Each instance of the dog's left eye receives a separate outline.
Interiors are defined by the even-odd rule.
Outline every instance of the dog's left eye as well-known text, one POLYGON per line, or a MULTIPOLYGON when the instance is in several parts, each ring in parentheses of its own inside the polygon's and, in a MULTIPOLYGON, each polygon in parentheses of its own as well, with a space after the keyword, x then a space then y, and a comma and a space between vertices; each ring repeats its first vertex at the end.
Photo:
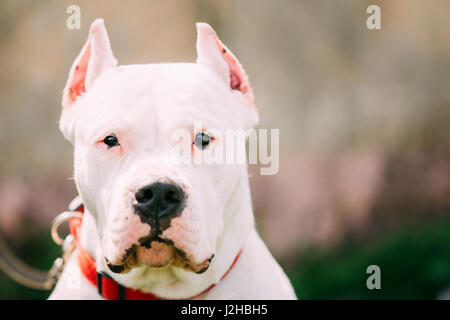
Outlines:
POLYGON ((205 132, 201 132, 196 135, 193 144, 195 145, 201 149, 205 149, 214 139, 215 138, 205 132))
POLYGON ((103 142, 108 146, 108 148, 114 147, 119 145, 119 142, 116 136, 114 135, 108 135, 108 136, 104 138, 103 142))

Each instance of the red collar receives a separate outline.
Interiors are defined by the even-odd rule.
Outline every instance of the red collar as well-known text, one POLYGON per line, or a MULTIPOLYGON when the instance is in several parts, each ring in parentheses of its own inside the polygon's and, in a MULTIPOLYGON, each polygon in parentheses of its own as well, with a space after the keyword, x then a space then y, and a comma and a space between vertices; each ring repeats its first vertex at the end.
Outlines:
MULTIPOLYGON (((76 242, 76 246, 79 252, 78 261, 82 273, 88 281, 98 288, 98 292, 103 298, 111 300, 166 300, 151 293, 143 292, 142 291, 124 287, 105 274, 97 272, 96 263, 93 257, 85 249, 81 247, 80 240, 80 231, 82 222, 82 218, 71 218, 70 225, 70 232, 74 237, 76 242)), ((234 266, 242 253, 242 248, 237 255, 229 268, 220 280, 225 278, 234 266)), ((211 290, 216 284, 213 284, 193 297, 188 298, 185 300, 190 300, 200 296, 211 290)), ((82 212, 84 211, 83 206, 81 206, 76 210, 82 212)))

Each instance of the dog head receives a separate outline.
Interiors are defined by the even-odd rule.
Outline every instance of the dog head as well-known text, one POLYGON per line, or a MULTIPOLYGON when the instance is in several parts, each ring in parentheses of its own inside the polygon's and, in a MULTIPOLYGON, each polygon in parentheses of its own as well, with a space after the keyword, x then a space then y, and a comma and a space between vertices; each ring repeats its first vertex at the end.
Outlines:
POLYGON ((253 101, 253 94, 246 75, 239 62, 218 38, 212 28, 204 23, 197 24, 197 63, 177 63, 118 66, 112 51, 103 21, 98 19, 92 24, 87 41, 72 66, 63 95, 60 128, 66 138, 74 144, 74 176, 78 190, 87 208, 94 218, 100 241, 101 252, 112 272, 125 273, 134 267, 161 267, 169 265, 202 273, 207 269, 216 252, 217 240, 223 231, 231 201, 243 179, 247 179, 246 166, 241 164, 188 163, 176 161, 180 137, 189 154, 202 154, 223 147, 226 137, 215 136, 212 132, 228 129, 249 129, 257 123, 258 117, 253 101), (178 136, 174 140, 174 133, 187 132, 178 136))

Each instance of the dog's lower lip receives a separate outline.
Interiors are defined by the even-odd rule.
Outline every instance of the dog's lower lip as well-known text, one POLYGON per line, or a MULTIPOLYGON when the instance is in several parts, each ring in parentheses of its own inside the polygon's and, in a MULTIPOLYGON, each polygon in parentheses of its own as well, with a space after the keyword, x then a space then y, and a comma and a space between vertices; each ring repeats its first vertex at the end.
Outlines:
POLYGON ((201 274, 207 271, 209 267, 209 265, 203 268, 198 271, 196 271, 196 274, 201 274))
POLYGON ((134 245, 127 250, 122 264, 114 264, 105 257, 106 264, 107 266, 110 270, 111 271, 115 273, 124 273, 125 269, 128 273, 129 269, 129 265, 127 265, 127 262, 129 258, 133 255, 137 248, 137 247, 138 246, 134 245))
POLYGON ((122 273, 124 271, 125 267, 125 265, 124 264, 120 265, 115 265, 113 264, 105 257, 106 264, 107 266, 110 270, 111 271, 115 273, 122 273))
POLYGON ((212 254, 205 262, 205 263, 208 262, 208 264, 201 269, 197 271, 195 271, 195 273, 200 274, 201 274, 207 271, 208 270, 211 263, 215 255, 216 254, 212 254))

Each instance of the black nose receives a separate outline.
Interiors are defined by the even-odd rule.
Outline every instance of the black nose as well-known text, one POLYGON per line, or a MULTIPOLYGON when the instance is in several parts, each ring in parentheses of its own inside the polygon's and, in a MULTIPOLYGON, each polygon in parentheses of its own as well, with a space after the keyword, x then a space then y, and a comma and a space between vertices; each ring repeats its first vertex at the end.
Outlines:
POLYGON ((157 182, 140 189, 135 195, 136 203, 134 204, 135 212, 141 217, 141 221, 153 225, 158 222, 158 225, 164 229, 168 227, 170 219, 180 215, 185 203, 185 194, 179 186, 172 184, 157 182))

